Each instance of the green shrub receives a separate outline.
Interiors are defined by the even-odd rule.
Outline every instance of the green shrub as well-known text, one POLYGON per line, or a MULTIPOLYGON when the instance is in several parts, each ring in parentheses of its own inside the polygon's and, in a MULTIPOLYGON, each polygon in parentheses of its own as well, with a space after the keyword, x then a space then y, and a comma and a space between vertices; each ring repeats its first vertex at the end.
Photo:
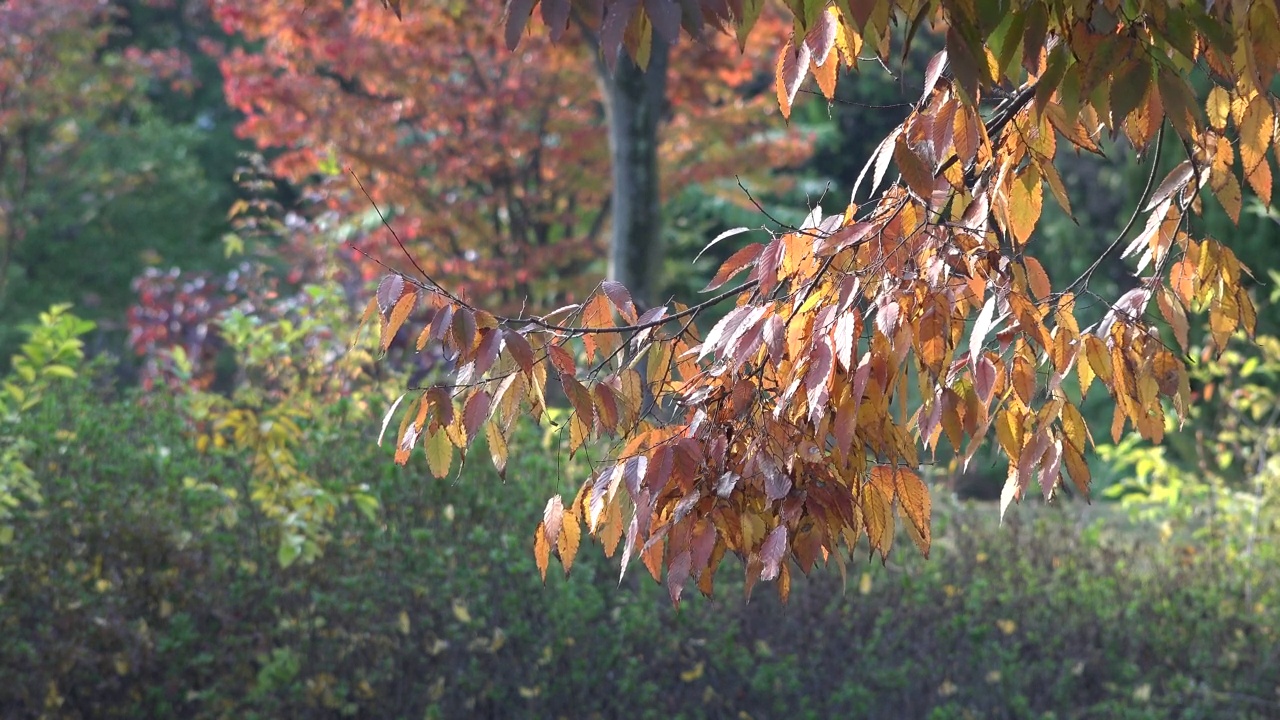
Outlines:
POLYGON ((642 567, 632 567, 619 587, 616 560, 584 547, 571 578, 554 573, 541 585, 528 547, 545 497, 563 488, 563 466, 526 436, 503 483, 475 459, 449 481, 433 481, 417 463, 399 469, 373 444, 374 424, 334 423, 324 444, 299 450, 300 468, 325 481, 367 483, 382 502, 373 522, 349 505, 332 518, 330 543, 313 563, 280 567, 270 521, 248 497, 253 463, 249 453, 196 453, 182 412, 170 398, 107 395, 82 378, 62 384, 20 423, 32 445, 26 457, 46 502, 14 511, 15 538, 0 557, 0 703, 6 717, 126 718, 427 717, 855 717, 1022 718, 1275 716, 1280 660, 1275 653, 1276 609, 1244 606, 1237 583, 1184 547, 1128 540, 1110 528, 1076 528, 1070 511, 1021 509, 999 529, 992 509, 940 508, 933 558, 924 562, 907 553, 888 565, 852 563, 847 590, 834 570, 799 581, 785 610, 766 587, 744 603, 739 571, 727 562, 715 599, 687 598, 677 612, 642 567))

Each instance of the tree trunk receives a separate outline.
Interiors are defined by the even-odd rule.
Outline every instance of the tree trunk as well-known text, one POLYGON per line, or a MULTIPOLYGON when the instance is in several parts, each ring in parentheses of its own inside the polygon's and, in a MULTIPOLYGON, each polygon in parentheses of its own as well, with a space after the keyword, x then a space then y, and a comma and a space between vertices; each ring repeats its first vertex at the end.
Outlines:
POLYGON ((642 71, 622 50, 612 74, 602 61, 597 63, 598 76, 606 108, 613 181, 611 209, 612 225, 608 278, 625 284, 639 307, 647 308, 657 304, 662 256, 662 225, 657 154, 658 150, 658 131, 665 105, 669 46, 655 36, 648 67, 642 71))

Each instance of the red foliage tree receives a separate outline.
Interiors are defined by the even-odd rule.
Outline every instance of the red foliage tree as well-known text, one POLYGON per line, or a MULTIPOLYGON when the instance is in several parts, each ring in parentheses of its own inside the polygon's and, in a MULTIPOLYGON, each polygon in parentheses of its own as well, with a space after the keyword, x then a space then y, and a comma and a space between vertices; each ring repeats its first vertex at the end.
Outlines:
MULTIPOLYGON (((247 116, 240 131, 263 146, 284 148, 273 166, 283 176, 302 183, 329 169, 319 194, 328 206, 345 214, 369 212, 369 201, 340 167, 350 168, 379 206, 397 212, 395 227, 429 275, 475 298, 509 309, 574 299, 591 285, 609 219, 609 157, 604 114, 589 52, 576 26, 556 45, 541 31, 526 38, 517 54, 508 52, 491 19, 502 12, 502 2, 483 0, 465 8, 450 3, 422 3, 400 21, 374 0, 308 2, 305 12, 289 1, 214 0, 215 12, 226 28, 258 43, 254 51, 236 50, 223 57, 228 99, 247 116)), ((808 147, 804 139, 770 132, 780 121, 768 95, 750 97, 743 89, 768 71, 772 59, 756 50, 740 55, 727 40, 709 45, 679 45, 671 62, 684 68, 671 86, 661 149, 664 193, 743 170, 738 159, 749 153, 757 174, 799 159, 808 147)), ((361 248, 381 261, 402 257, 392 238, 379 231, 361 248)), ((355 256, 369 278, 380 270, 375 264, 355 256)))

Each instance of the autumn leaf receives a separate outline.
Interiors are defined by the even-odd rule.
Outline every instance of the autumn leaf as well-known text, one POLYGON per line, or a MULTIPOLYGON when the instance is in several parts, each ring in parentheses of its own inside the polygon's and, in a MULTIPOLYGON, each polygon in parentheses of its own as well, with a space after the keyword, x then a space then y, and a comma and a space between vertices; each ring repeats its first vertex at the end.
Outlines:
POLYGON ((763 566, 760 575, 760 580, 771 581, 778 577, 780 570, 780 565, 784 558, 787 551, 787 529, 785 525, 780 525, 771 531, 761 547, 760 556, 763 566))
POLYGON ((775 74, 776 78, 776 96, 784 117, 789 119, 792 105, 809 67, 811 55, 809 45, 803 42, 798 45, 793 44, 793 41, 788 41, 779 52, 775 74))

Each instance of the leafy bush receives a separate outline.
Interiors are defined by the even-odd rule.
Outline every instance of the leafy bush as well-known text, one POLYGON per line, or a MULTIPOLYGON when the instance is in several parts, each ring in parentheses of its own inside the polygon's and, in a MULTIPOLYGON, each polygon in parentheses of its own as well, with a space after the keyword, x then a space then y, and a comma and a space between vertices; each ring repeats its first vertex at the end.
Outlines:
POLYGON ((526 436, 504 483, 474 460, 449 480, 429 480, 423 467, 396 468, 371 441, 377 428, 331 420, 324 441, 298 448, 299 469, 327 483, 366 483, 381 501, 375 522, 349 507, 335 513, 324 553, 313 562, 279 566, 271 519, 250 497, 254 460, 250 451, 196 452, 183 409, 171 398, 109 397, 84 378, 62 384, 20 422, 22 435, 33 440, 26 457, 46 502, 15 510, 15 539, 0 556, 0 703, 7 717, 752 717, 1158 717, 1275 716, 1280 659, 1275 652, 1276 608, 1245 606, 1238 585, 1192 547, 1133 541, 1097 527, 1073 528, 1072 511, 1021 509, 999 530, 991 508, 941 510, 933 558, 854 565, 846 591, 834 570, 797 583, 785 611, 769 591, 743 602, 739 574, 722 572, 717 600, 687 598, 678 612, 642 569, 633 568, 618 588, 616 563, 584 551, 571 578, 553 574, 543 589, 528 549, 544 496, 561 488, 565 468, 526 436))

